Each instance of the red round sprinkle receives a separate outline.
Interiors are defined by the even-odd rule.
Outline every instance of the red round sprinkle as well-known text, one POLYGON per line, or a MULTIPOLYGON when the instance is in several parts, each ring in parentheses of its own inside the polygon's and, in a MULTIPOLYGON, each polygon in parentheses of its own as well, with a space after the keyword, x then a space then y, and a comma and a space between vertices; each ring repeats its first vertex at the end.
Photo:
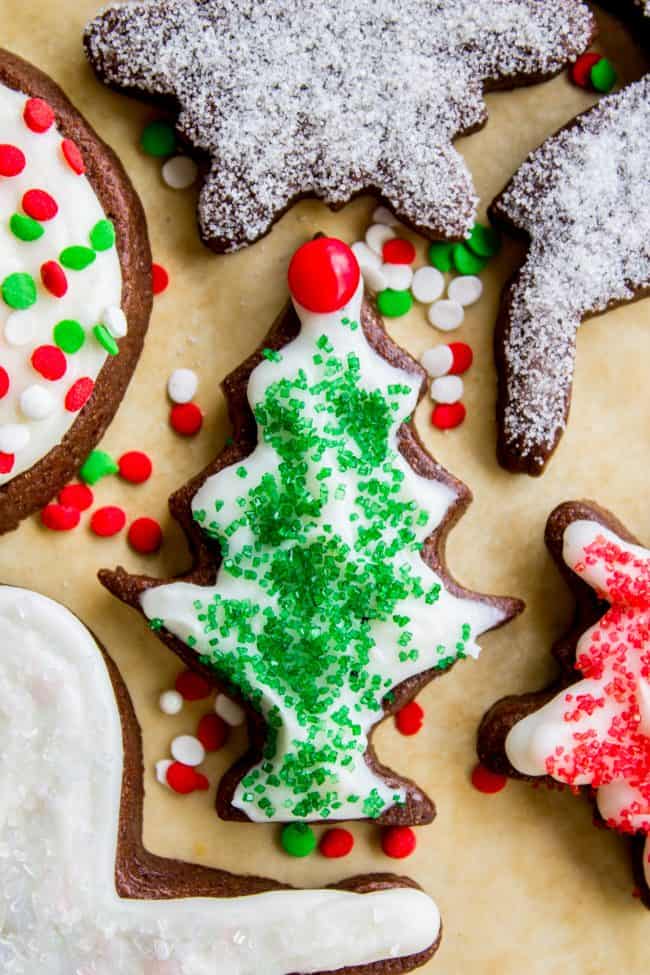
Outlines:
POLYGON ((587 52, 579 57, 575 63, 571 66, 570 72, 570 76, 573 82, 581 88, 588 89, 592 87, 591 84, 590 74, 593 66, 603 59, 603 55, 595 52, 587 52))
POLYGON ((194 701, 203 699, 209 696, 212 691, 212 686, 204 677, 189 670, 185 670, 178 675, 175 682, 175 688, 185 701, 194 701))
POLYGON ((167 783, 174 791, 180 794, 188 794, 194 791, 198 787, 196 781, 198 775, 192 767, 183 764, 179 762, 175 761, 169 767, 166 774, 167 783))
POLYGON ((397 859, 401 859, 407 857, 412 854, 416 846, 416 837, 414 832, 410 827, 402 826, 388 827, 383 833, 381 843, 384 853, 388 856, 397 859))
POLYGON ((121 531, 126 522, 126 516, 124 512, 120 507, 114 506, 106 506, 97 509, 93 514, 90 523, 91 530, 97 535, 101 537, 112 537, 121 531))
POLYGON ((152 463, 148 455, 140 451, 130 451, 123 454, 118 461, 119 473, 122 478, 131 483, 138 484, 142 483, 148 480, 152 473, 152 463))
POLYGON ((25 166, 26 162, 24 154, 18 147, 10 144, 0 144, 0 176, 5 177, 12 177, 17 175, 22 172, 25 166))
POLYGON ((395 714, 395 721, 397 728, 401 734, 408 736, 416 735, 421 729, 424 717, 424 712, 420 705, 415 701, 411 701, 395 714))
POLYGON ((163 266, 156 263, 152 263, 152 286, 153 294, 157 295, 165 291, 169 283, 169 275, 167 271, 163 266))
POLYGON ((452 365, 449 370, 449 374, 460 375, 467 371, 473 363, 473 352, 470 346, 463 342, 451 342, 448 346, 452 353, 453 358, 452 365))
POLYGON ((84 161, 80 151, 76 144, 70 139, 65 138, 61 143, 61 147, 64 158, 70 167, 76 174, 80 175, 84 173, 86 169, 84 161))
POLYGON ((93 493, 87 485, 80 483, 73 483, 64 487, 58 495, 58 501, 62 506, 75 508, 80 511, 84 511, 92 506, 94 499, 93 493))
POLYGON ((41 98, 30 98, 26 103, 24 108, 23 115, 24 120, 29 129, 37 133, 42 133, 48 130, 54 122, 55 118, 54 112, 49 104, 41 98))
POLYGON ((336 827, 327 830, 321 838, 319 845, 319 849, 322 855, 328 858, 339 858, 347 856, 351 851, 354 845, 354 838, 351 832, 343 828, 336 827))
POLYGON ((474 787, 479 791, 486 794, 493 794, 502 790, 507 785, 507 777, 503 775, 495 773, 479 763, 475 767, 472 773, 471 780, 474 787))
POLYGON ((51 260, 44 263, 41 267, 41 279, 44 286, 52 295, 58 298, 63 297, 66 293, 68 289, 68 284, 66 275, 62 267, 55 260, 51 260))
POLYGON ((451 404, 437 404, 432 413, 432 424, 439 429, 444 430, 452 429, 459 426, 464 421, 466 414, 466 409, 462 402, 458 402, 451 404))
POLYGON ((79 524, 80 518, 80 512, 78 508, 74 507, 65 506, 61 504, 48 504, 41 512, 41 520, 43 525, 49 529, 57 531, 68 531, 75 528, 79 524))
POLYGON ((360 271, 358 263, 353 253, 347 244, 335 238, 322 237, 302 245, 293 255, 288 272, 288 283, 293 298, 302 306, 308 310, 317 313, 329 313, 340 309, 350 301, 357 289, 360 278, 360 271))
POLYGON ((142 554, 151 554, 158 551, 162 543, 162 531, 158 522, 152 518, 142 517, 135 520, 131 525, 128 532, 128 541, 134 550, 142 554))
POLYGON ((44 190, 38 189, 31 189, 24 194, 22 200, 22 205, 26 214, 36 220, 41 222, 50 220, 55 217, 58 212, 58 205, 52 196, 44 190))
POLYGON ((209 788, 209 781, 205 775, 201 773, 195 772, 195 788, 201 791, 207 791, 209 788))
POLYGON ((82 377, 73 384, 68 391, 65 398, 65 408, 70 412, 77 412, 82 409, 92 394, 94 389, 94 381, 88 377, 82 377))
POLYGON ((4 367, 0 366, 0 400, 6 395, 9 390, 10 386, 10 381, 8 373, 4 367))
POLYGON ((170 423, 173 429, 178 433, 184 436, 195 436, 200 430, 203 423, 203 416, 199 407, 193 402, 181 404, 176 404, 171 408, 170 415, 170 423))
POLYGON ((398 264, 410 264, 415 260, 416 252, 414 245, 410 242, 401 238, 394 238, 386 241, 383 246, 382 251, 382 256, 385 263, 398 264))
POLYGON ((229 732, 229 728, 225 721, 216 713, 208 713, 202 717, 199 723, 196 736, 207 752, 214 752, 218 750, 224 745, 228 738, 229 732))
POLYGON ((66 360, 64 354, 57 346, 45 345, 38 347, 32 355, 31 362, 35 370, 41 374, 44 378, 51 381, 55 381, 61 378, 65 374, 67 366, 66 360))
POLYGON ((15 460, 15 455, 2 452, 0 452, 0 474, 5 474, 10 473, 13 468, 15 460))

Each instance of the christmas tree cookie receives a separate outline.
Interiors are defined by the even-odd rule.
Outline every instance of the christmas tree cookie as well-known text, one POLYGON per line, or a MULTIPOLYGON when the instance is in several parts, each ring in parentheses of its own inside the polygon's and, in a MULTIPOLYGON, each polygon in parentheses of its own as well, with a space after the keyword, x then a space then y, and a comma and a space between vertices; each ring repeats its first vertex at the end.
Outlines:
POLYGON ((264 347, 225 380, 234 440, 208 469, 171 499, 171 510, 186 532, 195 554, 194 570, 181 580, 167 582, 117 571, 100 573, 103 584, 143 613, 154 631, 189 665, 200 669, 246 704, 250 714, 251 750, 221 781, 217 804, 222 817, 263 821, 371 819, 394 825, 431 821, 434 806, 416 786, 380 765, 370 744, 373 728, 461 658, 478 656, 480 634, 507 621, 521 609, 519 601, 479 595, 460 587, 450 576, 444 562, 444 537, 470 501, 469 491, 432 459, 419 441, 411 417, 427 385, 423 369, 389 339, 375 311, 365 302, 358 264, 350 248, 336 239, 320 238, 299 248, 292 260, 288 275, 293 304, 272 327, 264 347))
POLYGON ((569 502, 558 507, 549 518, 546 530, 547 546, 575 595, 577 604, 573 625, 552 649, 561 670, 555 683, 545 691, 499 700, 485 717, 479 731, 478 748, 482 763, 497 772, 530 779, 545 777, 591 795, 600 817, 607 826, 633 838, 632 842, 639 885, 646 903, 650 907, 650 640, 650 550, 643 548, 610 513, 589 502, 569 502))

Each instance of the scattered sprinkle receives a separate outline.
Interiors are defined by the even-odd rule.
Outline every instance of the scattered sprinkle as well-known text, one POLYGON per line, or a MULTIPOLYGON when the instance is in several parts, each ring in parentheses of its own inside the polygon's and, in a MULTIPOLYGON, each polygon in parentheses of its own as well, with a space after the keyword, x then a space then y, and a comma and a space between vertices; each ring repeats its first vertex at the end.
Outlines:
POLYGON ((113 537, 123 529, 126 522, 126 515, 121 507, 109 505, 96 509, 93 513, 90 522, 90 527, 93 533, 100 537, 113 537))

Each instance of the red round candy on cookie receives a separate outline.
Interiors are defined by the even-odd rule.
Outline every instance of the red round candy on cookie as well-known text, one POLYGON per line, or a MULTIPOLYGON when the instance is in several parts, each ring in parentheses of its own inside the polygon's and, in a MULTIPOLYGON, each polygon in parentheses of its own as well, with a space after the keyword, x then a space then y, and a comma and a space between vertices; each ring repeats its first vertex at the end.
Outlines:
POLYGON ((90 524, 91 530, 100 537, 111 537, 119 533, 125 525, 126 520, 126 516, 123 510, 116 506, 107 506, 99 508, 93 513, 90 524))
POLYGON ((162 265, 154 263, 152 266, 152 290, 154 295, 160 294, 167 289, 169 282, 169 274, 165 268, 162 265))
POLYGON ((382 256, 385 263, 403 265, 412 264, 416 256, 416 251, 414 246, 411 242, 401 238, 392 238, 385 242, 382 249, 382 256))
POLYGON ((212 685, 202 676, 189 670, 185 670, 178 675, 175 682, 175 689, 182 696, 185 701, 194 701, 203 699, 209 696, 212 691, 212 685))
POLYGON ((326 831, 321 838, 319 844, 319 849, 322 855, 328 858, 341 858, 347 856, 353 848, 354 844, 354 838, 351 832, 343 828, 336 827, 326 831))
POLYGON ((50 105, 42 99, 38 98, 30 98, 25 104, 23 115, 23 119, 30 130, 36 133, 42 133, 48 130, 54 122, 55 118, 54 112, 50 105))
POLYGON ((140 451, 130 451, 123 454, 118 461, 119 473, 122 478, 131 483, 138 484, 143 483, 148 480, 152 473, 153 465, 148 455, 140 451))
POLYGON ((183 764, 175 761, 169 767, 166 774, 166 780, 171 789, 179 794, 189 794, 199 787, 196 782, 198 775, 192 767, 183 764))
POLYGON ((437 404, 432 413, 432 422, 435 427, 441 430, 453 429, 461 425, 465 418, 466 414, 466 408, 460 401, 452 404, 437 404))
POLYGON ((70 139, 65 138, 62 142, 61 147, 63 155, 70 168, 78 175, 85 173, 85 164, 80 151, 76 144, 70 139))
POLYGON ((23 209, 27 215, 38 221, 43 222, 48 221, 54 218, 58 212, 58 205, 52 196, 44 190, 38 189, 30 189, 23 195, 22 202, 23 209))
POLYGON ((581 55, 571 67, 570 72, 570 76, 573 82, 580 87, 586 89, 591 88, 591 71, 595 64, 602 60, 603 55, 596 52, 587 52, 581 55))
POLYGON ((507 776, 493 772, 480 763, 475 766, 471 777, 472 785, 479 791, 486 794, 494 794, 502 790, 507 785, 507 776))
POLYGON ((452 354, 452 364, 447 374, 456 375, 460 375, 467 371, 471 366, 473 361, 473 353, 472 349, 467 343, 461 342, 451 342, 448 346, 452 354))
POLYGON ((65 409, 70 412, 77 412, 81 410, 92 394, 94 390, 94 381, 89 377, 82 377, 73 384, 68 391, 65 398, 65 409))
POLYGON ((9 375, 4 367, 0 366, 0 400, 6 395, 9 390, 10 386, 10 380, 9 375))
POLYGON ((15 455, 3 452, 0 452, 0 474, 5 474, 10 473, 13 468, 15 461, 15 455))
POLYGON ((162 531, 158 522, 154 519, 147 517, 142 517, 135 520, 131 525, 128 532, 128 541, 132 548, 141 554, 152 554, 156 552, 160 549, 162 542, 162 531))
POLYGON ((24 154, 18 147, 11 144, 0 144, 0 176, 8 178, 15 176, 21 173, 25 167, 26 162, 24 154))
POLYGON ((414 832, 410 827, 402 826, 388 827, 383 833, 381 843, 383 851, 386 855, 392 858, 399 859, 405 858, 411 855, 415 849, 416 845, 416 837, 414 832))
POLYGON ((224 745, 228 738, 229 734, 229 727, 223 719, 216 713, 208 713, 202 717, 199 723, 196 736, 207 752, 214 752, 219 750, 224 745))
POLYGON ((174 430, 176 432, 183 436, 194 436, 201 430, 203 422, 203 415, 198 405, 192 402, 176 404, 171 408, 170 415, 170 424, 174 430))
POLYGON ((45 379, 51 381, 58 381, 65 373, 67 368, 67 364, 65 356, 57 346, 43 345, 37 348, 32 355, 31 362, 35 370, 45 379))
POLYGON ((44 286, 53 296, 59 298, 64 296, 68 289, 68 283, 66 275, 62 267, 55 260, 51 260, 43 263, 41 267, 41 279, 44 286))
POLYGON ((355 294, 360 280, 360 270, 355 255, 347 244, 335 238, 322 237, 308 242, 300 247, 294 254, 288 270, 288 282, 291 293, 296 302, 309 311, 320 314, 331 313, 345 306, 355 294))
POLYGON ((424 717, 424 712, 421 706, 415 701, 411 701, 396 713, 395 718, 396 725, 401 734, 408 736, 416 735, 421 729, 424 717))
POLYGON ((58 496, 58 501, 62 506, 75 508, 80 511, 84 511, 91 507, 94 501, 93 493, 87 485, 80 483, 73 483, 64 487, 60 492, 58 496))
POLYGON ((50 530, 59 531, 68 531, 74 529, 79 524, 80 518, 80 512, 78 508, 65 506, 61 504, 48 504, 41 512, 41 518, 42 524, 50 530))

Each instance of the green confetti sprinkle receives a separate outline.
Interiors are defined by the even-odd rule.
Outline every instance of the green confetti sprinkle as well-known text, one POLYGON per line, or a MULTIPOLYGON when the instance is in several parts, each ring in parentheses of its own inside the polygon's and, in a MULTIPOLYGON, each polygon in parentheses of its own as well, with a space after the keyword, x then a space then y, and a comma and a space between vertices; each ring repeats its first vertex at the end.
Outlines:
POLYGON ((55 344, 67 354, 73 354, 79 351, 85 343, 85 332, 81 325, 78 321, 65 319, 57 323, 53 330, 53 336, 55 344))
POLYGON ((386 317, 399 317, 404 315, 411 309, 413 302, 412 294, 409 290, 398 291, 391 289, 386 289, 377 295, 377 306, 380 313, 386 317))
POLYGON ((486 268, 489 259, 473 253, 464 243, 460 243, 453 246, 453 259, 455 268, 460 275, 478 275, 486 268))
POLYGON ((59 258, 61 263, 65 268, 78 271, 86 268, 96 260, 96 254, 92 249, 81 245, 73 245, 64 249, 61 253, 59 258))
POLYGON ((115 243, 115 229, 111 220, 103 219, 96 223, 90 232, 89 237, 91 245, 95 251, 105 251, 111 249, 115 243))
POLYGON ((454 270, 453 257, 453 253, 454 244, 444 241, 435 241, 430 245, 428 253, 429 262, 437 269, 444 273, 449 273, 454 270))
POLYGON ((308 856, 314 851, 317 842, 315 834, 308 824, 304 823, 292 823, 287 825, 282 829, 281 836, 281 844, 286 853, 293 857, 300 858, 308 856))
POLYGON ((19 272, 11 274, 4 279, 1 287, 3 299, 8 306, 17 310, 23 310, 29 308, 36 302, 37 296, 36 284, 33 278, 30 274, 19 272))
POLYGON ((590 77, 591 83, 596 91, 603 93, 608 93, 614 88, 618 80, 618 75, 614 66, 610 60, 606 58, 602 58, 591 68, 590 77))
POLYGON ((480 257, 489 258, 495 255, 499 252, 501 245, 501 241, 499 233, 493 228, 479 223, 475 223, 470 236, 466 242, 467 247, 475 254, 480 257))
POLYGON ((114 356, 119 353, 119 346, 104 324, 96 324, 93 329, 93 333, 96 339, 109 355, 114 356))
POLYGON ((118 472, 118 466, 109 454, 101 450, 93 450, 82 466, 79 472, 80 479, 91 486, 95 484, 104 477, 118 472))
POLYGON ((30 217, 23 214, 15 213, 10 219, 10 228, 13 234, 19 239, 26 242, 31 242, 39 239, 45 233, 42 224, 30 217))
POLYGON ((140 141, 141 147, 146 154, 156 157, 162 157, 171 155, 175 152, 177 143, 176 134, 173 125, 169 122, 165 120, 156 120, 148 124, 143 130, 140 141))

